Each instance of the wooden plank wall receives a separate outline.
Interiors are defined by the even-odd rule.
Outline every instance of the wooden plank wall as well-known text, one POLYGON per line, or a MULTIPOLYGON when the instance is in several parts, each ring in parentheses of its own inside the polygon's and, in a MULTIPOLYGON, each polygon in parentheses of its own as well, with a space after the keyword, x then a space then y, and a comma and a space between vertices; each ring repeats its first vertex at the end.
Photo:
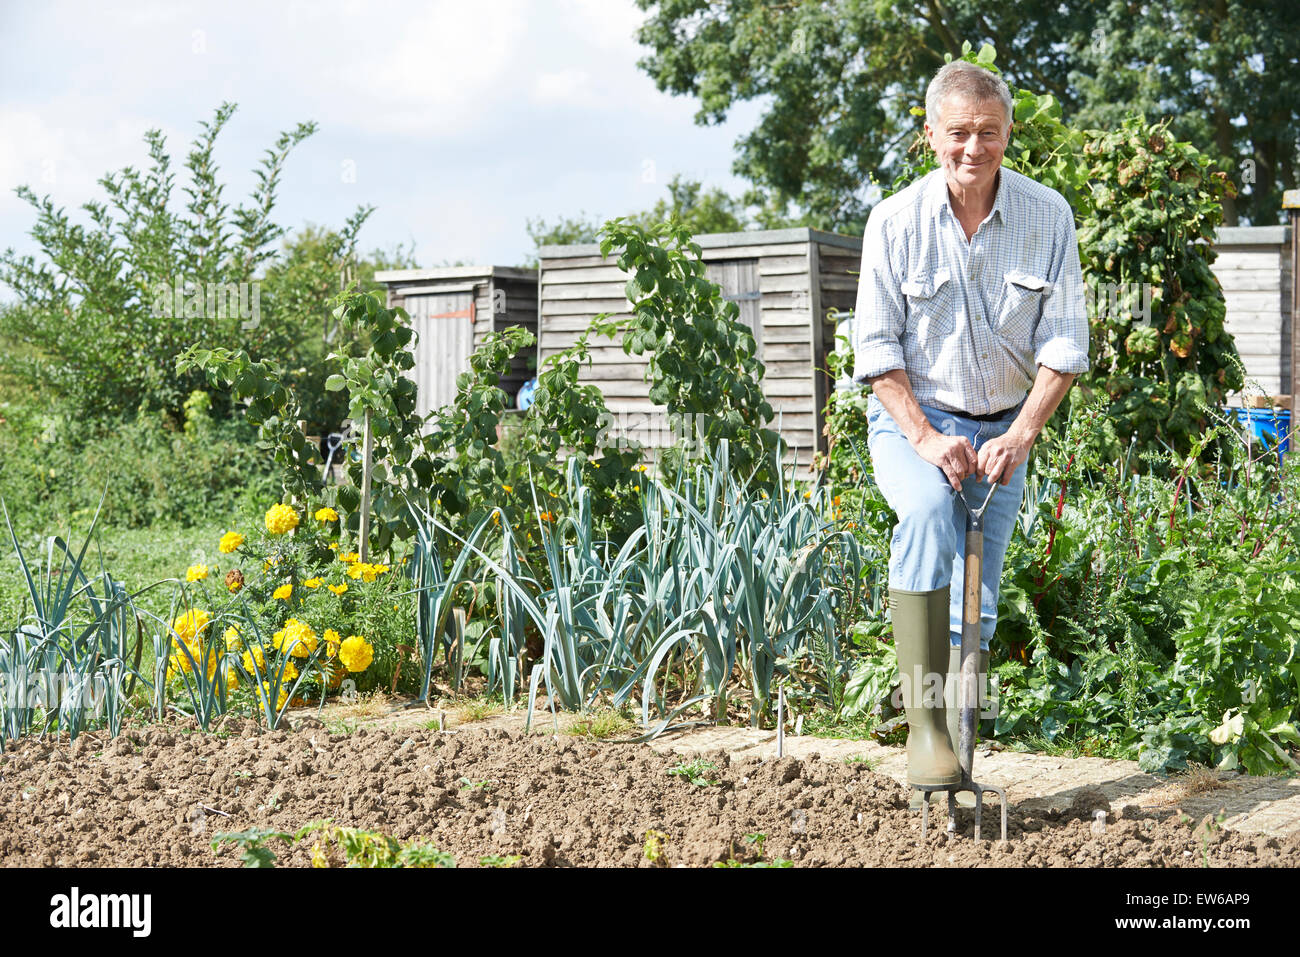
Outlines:
MULTIPOLYGON (((756 260, 760 296, 758 314, 765 395, 780 419, 780 429, 789 446, 785 461, 800 470, 809 466, 820 429, 820 407, 815 404, 813 365, 814 338, 812 320, 816 300, 812 283, 809 241, 794 241, 737 246, 704 246, 702 258, 711 265, 747 260, 756 260)), ((613 262, 596 255, 542 255, 540 317, 541 329, 539 363, 573 344, 594 315, 606 310, 618 318, 629 316, 631 307, 623 292, 627 277, 613 262)), ((598 384, 611 411, 618 417, 616 432, 654 448, 672 443, 664 408, 650 402, 644 375, 648 359, 626 355, 617 341, 589 340, 593 366, 583 371, 583 381, 598 384)), ((819 286, 830 291, 835 302, 844 276, 836 274, 823 278, 819 286)), ((837 254, 829 258, 832 271, 842 264, 837 254)))
MULTIPOLYGON (((597 255, 541 257, 540 269, 538 366, 574 344, 596 315, 607 312, 617 319, 629 317, 632 307, 625 295, 626 276, 615 264, 615 257, 607 259, 597 255)), ((583 369, 580 381, 598 386, 610 411, 616 416, 618 427, 614 434, 655 447, 668 443, 656 439, 665 411, 648 400, 648 387, 642 379, 646 364, 645 358, 626 355, 618 341, 594 335, 587 340, 591 366, 583 369)))
POLYGON ((1235 227, 1220 229, 1215 246, 1217 257, 1211 267, 1222 286, 1226 304, 1226 328, 1233 336, 1245 367, 1249 391, 1262 391, 1267 395, 1290 395, 1295 387, 1291 374, 1291 240, 1289 227, 1235 227))

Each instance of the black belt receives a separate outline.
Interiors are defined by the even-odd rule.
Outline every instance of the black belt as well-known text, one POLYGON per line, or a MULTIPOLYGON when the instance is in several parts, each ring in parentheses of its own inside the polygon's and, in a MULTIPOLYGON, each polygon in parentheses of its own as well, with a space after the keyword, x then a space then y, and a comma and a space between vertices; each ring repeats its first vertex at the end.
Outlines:
POLYGON ((986 423, 996 421, 1000 421, 1020 408, 1020 403, 1016 406, 1012 407, 996 412, 985 415, 975 415, 962 411, 954 411, 954 414, 967 418, 974 421, 986 423))

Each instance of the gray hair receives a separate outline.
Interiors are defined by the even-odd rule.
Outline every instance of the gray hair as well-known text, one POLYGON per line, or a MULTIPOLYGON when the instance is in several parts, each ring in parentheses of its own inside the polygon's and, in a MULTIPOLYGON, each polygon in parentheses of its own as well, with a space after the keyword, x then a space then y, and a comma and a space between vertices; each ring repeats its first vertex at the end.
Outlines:
POLYGON ((925 101, 926 119, 936 128, 940 121, 940 107, 949 96, 955 96, 976 102, 998 100, 1002 105, 1009 124, 1013 118, 1013 99, 1008 86, 1001 77, 982 67, 968 61, 954 60, 941 67, 928 85, 925 101))

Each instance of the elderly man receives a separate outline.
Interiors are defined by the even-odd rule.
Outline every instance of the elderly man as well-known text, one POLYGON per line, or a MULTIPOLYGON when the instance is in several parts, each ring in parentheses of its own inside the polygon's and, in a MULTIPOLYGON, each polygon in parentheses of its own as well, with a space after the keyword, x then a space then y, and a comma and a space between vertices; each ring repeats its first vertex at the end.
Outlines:
POLYGON ((1021 503, 1030 448, 1077 375, 1088 369, 1088 327, 1072 210, 1061 194, 1001 165, 1009 141, 1013 102, 1008 87, 997 75, 969 62, 954 61, 940 69, 927 88, 925 132, 940 168, 873 207, 866 227, 854 330, 855 380, 873 389, 868 405, 869 445, 876 481, 897 516, 889 565, 890 606, 908 727, 908 774, 911 785, 958 784, 957 709, 951 699, 960 651, 965 514, 955 492, 981 503, 993 482, 1001 484, 986 513, 981 608, 981 687, 986 675, 1005 553, 1021 503))

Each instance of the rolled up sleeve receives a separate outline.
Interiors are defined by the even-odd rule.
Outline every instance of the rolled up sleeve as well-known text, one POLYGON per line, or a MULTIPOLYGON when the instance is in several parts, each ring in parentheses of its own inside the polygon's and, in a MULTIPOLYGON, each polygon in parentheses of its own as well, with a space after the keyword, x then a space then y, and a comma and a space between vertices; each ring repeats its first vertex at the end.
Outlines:
POLYGON ((904 353, 901 340, 906 321, 902 294, 890 262, 890 252, 882 218, 873 211, 864 232, 862 259, 853 324, 854 380, 858 385, 866 385, 869 379, 894 369, 905 369, 904 353))
POLYGON ((1044 305, 1043 313, 1034 336, 1035 362, 1061 373, 1081 374, 1089 370, 1089 324, 1087 315, 1085 291, 1078 251, 1078 245, 1073 217, 1067 208, 1061 215, 1055 237, 1051 274, 1047 278, 1052 284, 1052 291, 1044 305))

